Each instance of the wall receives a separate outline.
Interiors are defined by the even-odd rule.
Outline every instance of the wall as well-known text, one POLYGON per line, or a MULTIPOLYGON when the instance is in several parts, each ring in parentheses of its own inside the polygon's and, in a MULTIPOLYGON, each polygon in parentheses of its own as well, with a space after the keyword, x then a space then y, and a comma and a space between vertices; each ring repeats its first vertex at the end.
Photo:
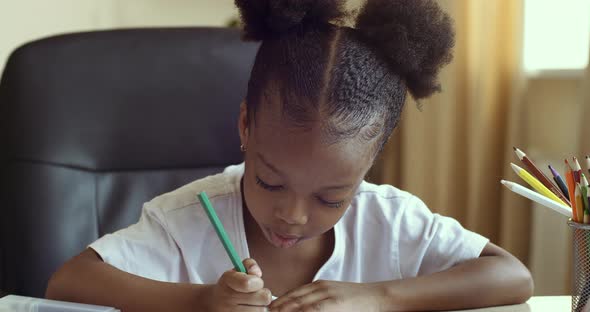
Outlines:
POLYGON ((126 27, 159 26, 219 26, 224 25, 232 18, 239 15, 232 0, 172 0, 168 1, 156 0, 20 0, 0 0, 0 73, 3 68, 6 60, 11 51, 25 42, 39 38, 60 33, 126 27))
MULTIPOLYGON (((560 173, 564 171, 564 159, 574 156, 583 157, 583 150, 577 142, 581 142, 581 130, 582 112, 587 105, 584 99, 584 77, 580 76, 572 77, 551 77, 533 78, 528 81, 526 93, 524 97, 526 116, 526 134, 528 146, 526 151, 541 169, 549 173, 547 165, 551 163, 560 173)), ((531 219, 522 221, 532 223, 530 266, 535 282, 535 295, 566 295, 570 291, 571 259, 571 231, 566 222, 566 218, 538 205, 534 204, 531 219)), ((514 162, 520 163, 515 157, 514 162)), ((587 149, 585 153, 590 153, 587 149)))

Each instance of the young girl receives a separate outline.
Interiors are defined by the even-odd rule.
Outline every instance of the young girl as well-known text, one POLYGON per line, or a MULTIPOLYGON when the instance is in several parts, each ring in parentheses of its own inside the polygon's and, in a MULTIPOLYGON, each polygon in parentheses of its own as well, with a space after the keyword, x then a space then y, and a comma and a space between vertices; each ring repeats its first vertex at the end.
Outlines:
POLYGON ((202 179, 146 203, 139 223, 95 241, 87 250, 64 265, 50 280, 47 297, 114 306, 126 311, 288 311, 405 311, 444 310, 521 303, 531 296, 533 286, 529 272, 515 257, 452 219, 431 213, 419 198, 389 185, 375 185, 362 181, 399 120, 407 92, 415 99, 426 98, 439 89, 436 77, 441 67, 450 61, 454 37, 450 19, 432 0, 369 0, 358 14, 355 28, 340 26, 345 17, 340 0, 236 0, 245 24, 245 38, 262 41, 251 73, 246 100, 242 104, 238 123, 245 163, 229 167, 222 173, 202 179), (200 191, 206 191, 249 273, 235 271, 196 196, 200 191))

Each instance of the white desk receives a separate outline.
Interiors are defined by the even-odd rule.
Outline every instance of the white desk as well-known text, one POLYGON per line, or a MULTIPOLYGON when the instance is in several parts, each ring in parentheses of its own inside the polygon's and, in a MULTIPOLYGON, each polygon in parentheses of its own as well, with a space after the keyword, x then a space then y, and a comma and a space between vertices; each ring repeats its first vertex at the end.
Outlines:
POLYGON ((526 303, 518 305, 505 306, 488 308, 467 310, 455 311, 456 312, 465 312, 469 311, 474 312, 571 312, 571 296, 540 296, 538 297, 533 297, 526 303))
MULTIPOLYGON (((518 305, 495 307, 478 309, 455 311, 447 311, 450 312, 571 312, 571 296, 548 296, 546 297, 533 297, 526 303, 518 305)), ((2 301, 0 298, 0 312, 4 312, 6 307, 2 305, 2 301)), ((98 310, 84 309, 84 311, 112 311, 108 309, 98 310)), ((28 307, 27 309, 21 311, 29 311, 28 307)), ((53 312, 56 309, 52 309, 53 312)), ((14 312, 12 309, 10 312, 14 312)))

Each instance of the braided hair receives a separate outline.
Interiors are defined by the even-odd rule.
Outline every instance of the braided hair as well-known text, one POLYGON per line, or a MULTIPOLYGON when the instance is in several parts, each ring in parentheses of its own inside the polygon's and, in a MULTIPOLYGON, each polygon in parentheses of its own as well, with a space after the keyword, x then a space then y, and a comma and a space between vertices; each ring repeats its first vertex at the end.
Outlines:
POLYGON ((279 105, 281 116, 292 125, 303 127, 319 124, 329 142, 335 142, 348 138, 378 139, 375 145, 376 154, 382 149, 398 122, 408 92, 416 101, 425 98, 440 90, 437 76, 441 68, 452 60, 452 49, 454 45, 454 32, 451 19, 434 0, 367 0, 354 19, 354 27, 342 26, 344 20, 351 18, 351 13, 345 11, 343 1, 335 0, 235 0, 244 24, 243 38, 247 40, 262 41, 251 72, 246 98, 249 124, 255 121, 257 111, 266 105, 279 105))

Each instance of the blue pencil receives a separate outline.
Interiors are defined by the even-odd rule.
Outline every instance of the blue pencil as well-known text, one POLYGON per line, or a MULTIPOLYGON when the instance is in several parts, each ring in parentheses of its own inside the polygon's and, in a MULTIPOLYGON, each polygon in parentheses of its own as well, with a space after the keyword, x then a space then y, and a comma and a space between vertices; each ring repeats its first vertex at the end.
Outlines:
POLYGON ((569 197, 569 192, 567 187, 564 181, 557 171, 550 165, 548 167, 552 173, 553 177, 554 180, 565 197, 569 200, 571 200, 569 197))

